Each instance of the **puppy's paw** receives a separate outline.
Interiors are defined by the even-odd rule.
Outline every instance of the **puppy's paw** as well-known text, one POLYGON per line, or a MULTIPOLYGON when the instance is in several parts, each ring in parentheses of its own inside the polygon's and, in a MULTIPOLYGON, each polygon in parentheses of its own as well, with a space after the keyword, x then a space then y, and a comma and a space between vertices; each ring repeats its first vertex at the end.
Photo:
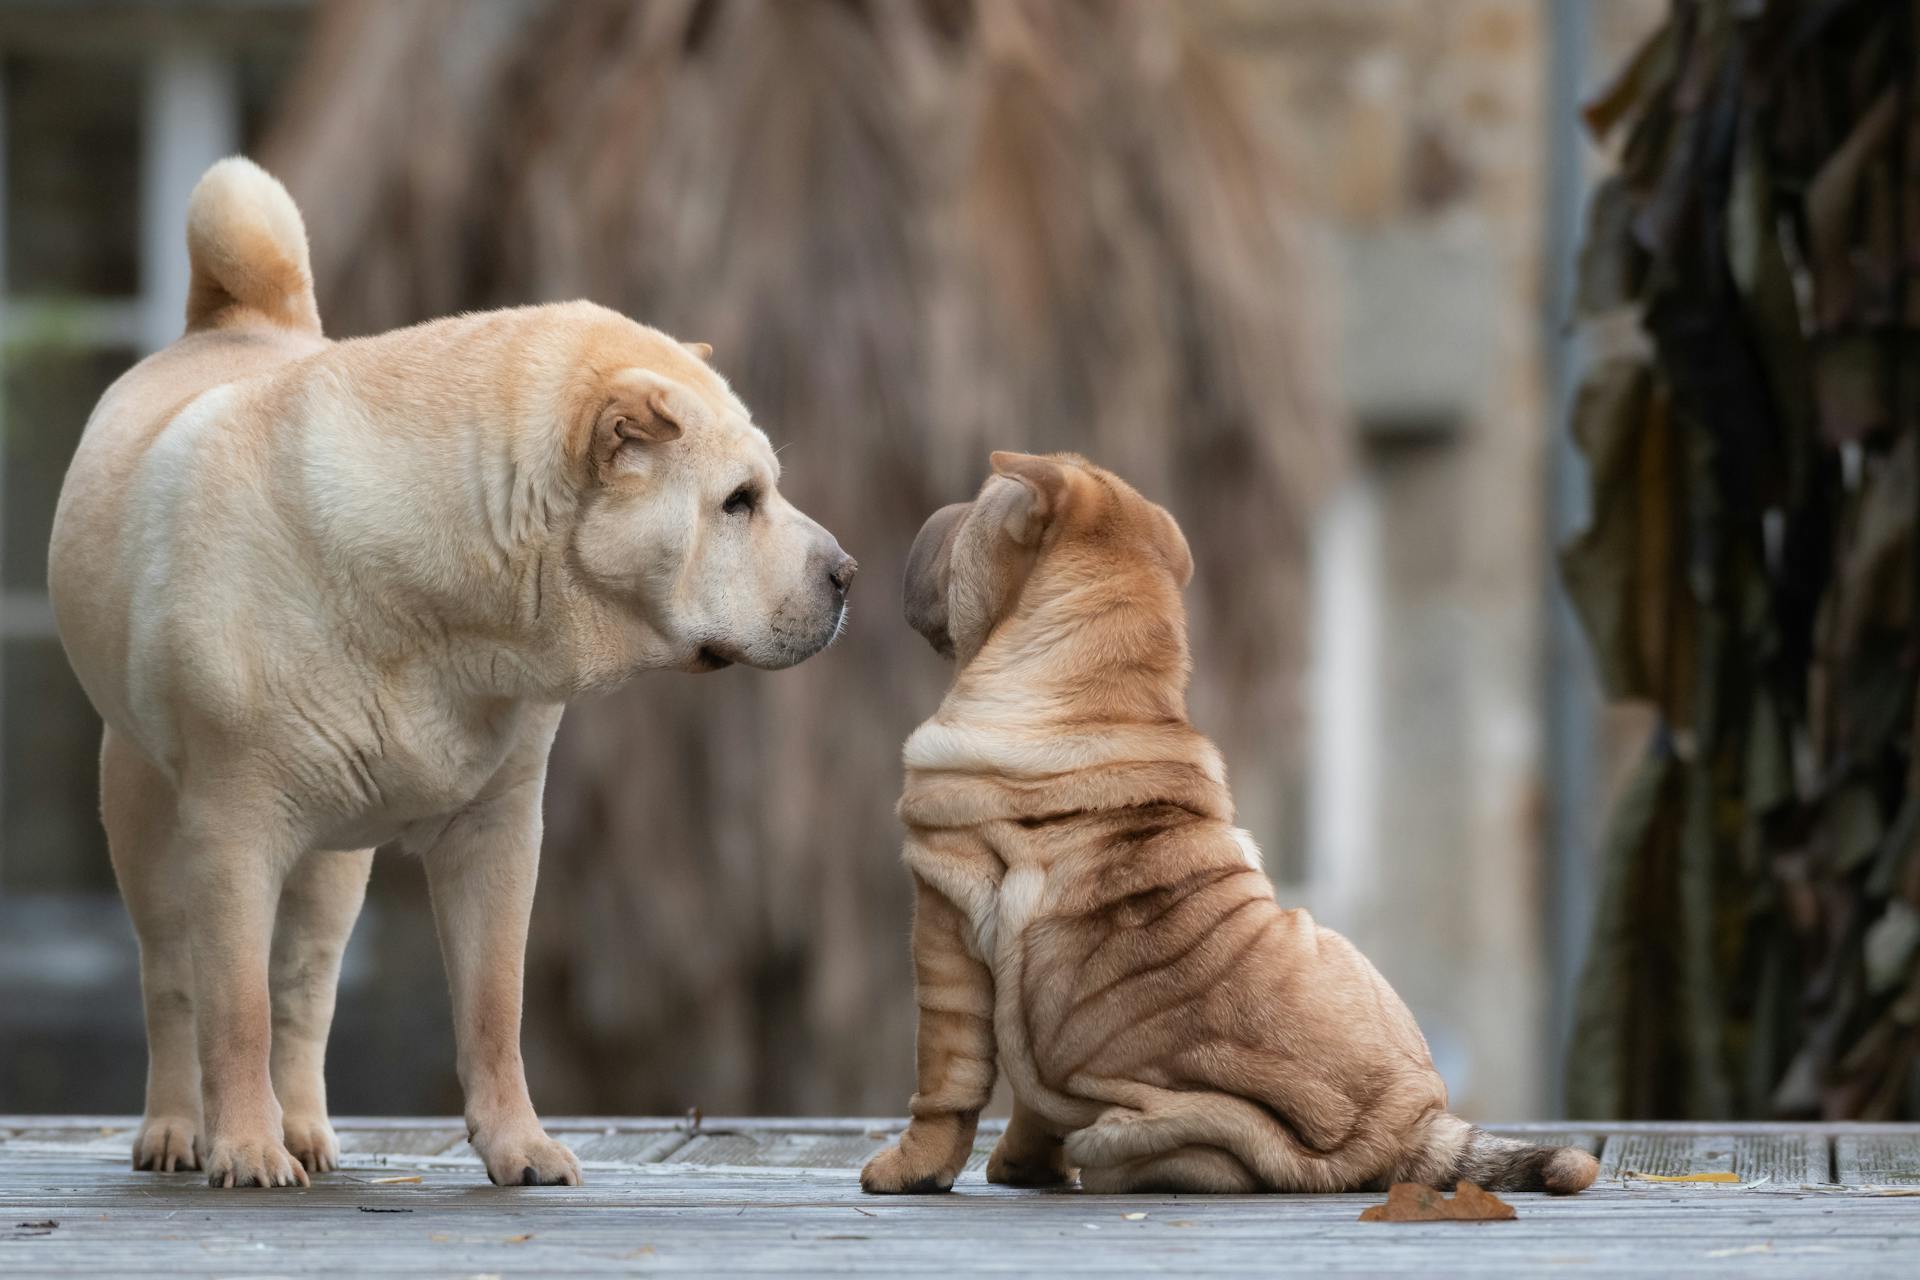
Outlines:
POLYGON ((232 1138, 216 1137, 210 1143, 206 1163, 209 1185, 220 1188, 309 1186, 309 1179, 306 1171, 279 1139, 262 1136, 239 1135, 232 1138))
POLYGON ((1009 1154, 1004 1136, 991 1153, 985 1172, 987 1181, 994 1184, 1027 1188, 1058 1187, 1072 1180, 1072 1172, 1059 1145, 1054 1144, 1046 1151, 1009 1154))
POLYGON ((284 1145, 309 1174, 336 1171, 339 1166, 339 1145, 335 1133, 325 1116, 300 1117, 289 1115, 284 1122, 284 1145))
POLYGON ((870 1159, 861 1174, 862 1191, 873 1194, 934 1194, 950 1191, 955 1177, 943 1169, 916 1168, 904 1152, 901 1145, 897 1144, 883 1150, 870 1159))
POLYGON ((133 1148, 132 1163, 136 1171, 170 1172, 196 1170, 201 1166, 197 1134, 198 1125, 196 1118, 184 1116, 155 1116, 144 1119, 133 1148))
POLYGON ((535 1125, 530 1131, 505 1130, 495 1134, 476 1132, 470 1141, 484 1163, 493 1184, 504 1186, 581 1185, 582 1177, 579 1161, 567 1146, 550 1138, 535 1125))

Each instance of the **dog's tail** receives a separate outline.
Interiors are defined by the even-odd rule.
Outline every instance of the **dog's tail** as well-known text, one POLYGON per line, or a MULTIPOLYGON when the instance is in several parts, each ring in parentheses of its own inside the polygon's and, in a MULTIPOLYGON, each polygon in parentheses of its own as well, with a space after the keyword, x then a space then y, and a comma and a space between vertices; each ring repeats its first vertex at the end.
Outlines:
POLYGON ((1465 1143, 1456 1157, 1452 1173, 1455 1180, 1475 1183, 1484 1189, 1496 1191, 1543 1191, 1555 1194, 1570 1194, 1589 1188, 1598 1173, 1598 1163, 1592 1154, 1577 1147, 1539 1145, 1492 1135, 1465 1125, 1465 1143))
POLYGON ((251 161, 237 156, 221 160, 209 168, 194 189, 188 206, 187 237, 191 277, 186 319, 188 333, 253 321, 319 334, 321 327, 314 293, 305 228, 298 208, 281 183, 251 161))

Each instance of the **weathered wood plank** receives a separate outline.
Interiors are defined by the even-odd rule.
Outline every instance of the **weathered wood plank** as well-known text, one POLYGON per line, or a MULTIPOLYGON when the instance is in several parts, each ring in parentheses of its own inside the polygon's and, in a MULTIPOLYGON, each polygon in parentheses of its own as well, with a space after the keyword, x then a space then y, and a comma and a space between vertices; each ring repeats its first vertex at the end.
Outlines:
MULTIPOLYGON (((732 1168, 797 1168, 858 1170, 874 1154, 896 1138, 901 1127, 872 1126, 858 1131, 812 1131, 801 1126, 780 1131, 741 1127, 728 1132, 704 1125, 700 1131, 663 1158, 666 1163, 732 1168)), ((965 1169, 983 1169, 1001 1128, 983 1126, 965 1169)))
POLYGON ((1762 1264, 1770 1275, 1901 1275, 1920 1246, 1920 1218, 1911 1201, 1779 1191, 1620 1189, 1567 1198, 1516 1195, 1517 1222, 1485 1225, 1379 1225, 1357 1223, 1358 1210, 1377 1197, 1112 1197, 1005 1191, 968 1174, 950 1197, 862 1197, 851 1169, 831 1174, 785 1170, 722 1173, 667 1162, 611 1172, 578 1189, 498 1189, 474 1184, 470 1173, 425 1168, 419 1185, 378 1184, 334 1174, 305 1192, 213 1193, 190 1176, 135 1175, 95 1157, 0 1154, 0 1275, 157 1274, 415 1275, 688 1273, 712 1275, 1127 1274, 1320 1274, 1330 1272, 1537 1273, 1551 1267, 1612 1273, 1635 1270, 1740 1275, 1762 1264), (13 1223, 48 1221, 57 1227, 22 1229, 13 1223))
MULTIPOLYGON (((1638 1132, 1606 1134, 1601 1160, 1600 1179, 1613 1182, 1629 1180, 1634 1173, 1671 1177, 1691 1174, 1732 1172, 1743 1183, 1768 1183, 1789 1187, 1830 1185, 1832 1180, 1827 1136, 1816 1133, 1778 1130, 1770 1132, 1638 1132)), ((1671 1184, 1690 1189, 1692 1184, 1671 1184)))
POLYGON ((1834 1141, 1834 1158, 1838 1182, 1854 1186, 1920 1186, 1920 1130, 1910 1128, 1904 1131, 1839 1135, 1834 1141))
MULTIPOLYGON (((0 1118, 0 1277, 66 1277, 105 1274, 251 1274, 401 1277, 456 1274, 959 1275, 1306 1274, 1407 1271, 1433 1275, 1586 1270, 1859 1277, 1909 1275, 1920 1248, 1920 1200, 1822 1185, 1831 1137, 1850 1176, 1898 1180, 1920 1139, 1920 1127, 1489 1126, 1539 1142, 1594 1137, 1609 1170, 1676 1173, 1722 1168, 1754 1181, 1744 1187, 1615 1181, 1568 1199, 1516 1194, 1517 1222, 1490 1224, 1359 1224, 1357 1216, 1376 1196, 1109 1197, 989 1188, 975 1167, 949 1197, 866 1197, 858 1190, 857 1165, 901 1126, 899 1120, 641 1120, 563 1117, 549 1127, 588 1155, 587 1185, 579 1188, 494 1188, 486 1184, 457 1120, 339 1122, 350 1166, 302 1191, 212 1192, 197 1175, 136 1174, 125 1166, 133 1125, 126 1117, 0 1118)), ((984 1125, 975 1163, 997 1134, 984 1125)))
POLYGON ((665 1158, 666 1163, 747 1168, 767 1166, 828 1169, 856 1169, 888 1142, 889 1134, 879 1130, 848 1134, 791 1132, 773 1133, 758 1131, 714 1132, 703 1129, 665 1158))
POLYGON ((343 1155, 440 1155, 454 1153, 465 1146, 467 1139, 464 1127, 436 1127, 373 1129, 358 1127, 336 1129, 343 1155))

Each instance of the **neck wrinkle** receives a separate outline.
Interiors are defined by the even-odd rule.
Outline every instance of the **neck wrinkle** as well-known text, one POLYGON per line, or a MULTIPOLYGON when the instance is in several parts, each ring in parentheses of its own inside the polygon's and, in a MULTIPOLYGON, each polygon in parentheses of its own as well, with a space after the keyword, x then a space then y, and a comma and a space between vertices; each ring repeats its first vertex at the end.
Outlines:
POLYGON ((898 814, 907 825, 923 829, 964 828, 991 821, 1050 820, 1158 805, 1180 808, 1202 819, 1232 823, 1233 803, 1210 745, 1201 740, 1210 758, 1117 760, 1044 778, 1022 778, 959 770, 908 768, 898 814))
POLYGON ((1016 611, 958 676, 933 719, 945 723, 963 723, 977 715, 1028 731, 1107 729, 1185 725, 1189 665, 1184 613, 1178 602, 1118 601, 1088 610, 1084 598, 1093 588, 1081 587, 1050 596, 1023 614, 1016 611), (1085 635, 1096 627, 1106 636, 1127 640, 1097 664, 1061 663, 1056 655, 1063 646, 1081 646, 1085 635), (1084 705, 1097 697, 1102 710, 1090 716, 1084 705))

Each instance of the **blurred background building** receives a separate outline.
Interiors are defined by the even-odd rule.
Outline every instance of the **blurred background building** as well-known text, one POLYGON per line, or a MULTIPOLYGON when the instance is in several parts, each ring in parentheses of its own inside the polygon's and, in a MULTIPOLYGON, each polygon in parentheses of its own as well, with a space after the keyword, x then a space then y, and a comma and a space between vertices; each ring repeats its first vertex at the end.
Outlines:
MULTIPOLYGON (((308 214, 323 320, 340 337, 472 307, 585 295, 717 348, 716 360, 787 452, 788 489, 868 566, 848 641, 793 673, 658 677, 571 713, 554 759, 525 1036, 536 1101, 548 1112, 899 1112, 911 1083, 907 894, 892 823, 899 739, 938 701, 944 669, 897 620, 897 574, 920 518, 978 486, 989 447, 1080 448, 1127 474, 1181 518, 1197 552, 1195 720, 1220 742, 1280 893, 1353 937, 1409 1000, 1464 1115, 1524 1119, 1557 1113, 1563 1036, 1590 916, 1598 820, 1629 725, 1599 710, 1586 654, 1555 591, 1551 546, 1584 518, 1560 424, 1585 354, 1564 323, 1580 213, 1597 158, 1576 127, 1576 103, 1665 12, 1654 0, 1198 0, 1190 4, 692 0, 361 3, 15 0, 0 6, 0 586, 0 1111, 130 1111, 145 1071, 134 951, 95 817, 97 723, 64 665, 44 594, 46 532, 64 466, 94 398, 129 362, 177 334, 185 290, 183 204, 204 165, 238 148, 281 172, 308 214)), ((328 1073, 340 1112, 458 1112, 448 1009, 418 866, 383 857, 347 963, 328 1073)))

